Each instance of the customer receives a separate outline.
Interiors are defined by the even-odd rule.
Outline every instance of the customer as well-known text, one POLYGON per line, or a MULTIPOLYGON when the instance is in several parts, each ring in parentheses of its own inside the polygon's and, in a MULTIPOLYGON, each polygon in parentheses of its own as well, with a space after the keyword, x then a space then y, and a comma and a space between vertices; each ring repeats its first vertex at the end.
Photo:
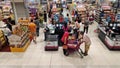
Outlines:
POLYGON ((6 22, 8 28, 12 31, 12 27, 11 18, 8 18, 6 22))
POLYGON ((44 22, 47 22, 47 14, 45 10, 44 13, 44 22))
POLYGON ((110 15, 107 15, 106 20, 108 23, 112 20, 111 19, 110 15))
POLYGON ((71 31, 73 27, 72 22, 70 20, 68 24, 68 29, 71 31))
POLYGON ((34 22, 36 25, 36 33, 38 37, 39 35, 40 25, 40 21, 39 21, 38 17, 36 17, 34 22))
POLYGON ((46 26, 44 30, 44 41, 47 41, 47 35, 50 34, 54 34, 55 32, 55 28, 54 21, 53 23, 51 19, 48 24, 46 26))
POLYGON ((32 19, 28 26, 29 27, 29 31, 32 35, 33 41, 36 45, 37 41, 36 43, 36 26, 33 21, 32 19))
POLYGON ((63 8, 61 8, 61 12, 59 13, 63 13, 63 8))
POLYGON ((14 26, 15 24, 15 18, 13 13, 11 11, 10 14, 11 22, 14 26))
POLYGON ((49 18, 51 18, 52 12, 50 8, 48 15, 49 18))
POLYGON ((74 31, 75 37, 77 40, 78 36, 78 32, 80 28, 80 26, 78 22, 76 22, 75 24, 74 31))
POLYGON ((69 32, 65 31, 61 39, 62 44, 63 48, 63 52, 65 56, 66 55, 67 57, 68 53, 67 50, 68 52, 67 47, 68 40, 69 32))
POLYGON ((60 13, 59 22, 61 23, 65 22, 64 21, 63 15, 61 14, 60 13))
POLYGON ((89 22, 86 17, 86 20, 84 22, 84 33, 85 31, 87 35, 88 32, 89 26, 89 22))
POLYGON ((87 56, 88 54, 89 49, 91 44, 91 42, 90 38, 86 35, 85 35, 83 31, 80 31, 79 34, 80 43, 83 43, 84 41, 85 45, 85 49, 84 56, 87 56))
POLYGON ((71 20, 70 19, 68 12, 67 14, 67 18, 66 16, 64 21, 67 23, 71 20))
POLYGON ((67 31, 68 33, 68 26, 66 22, 65 22, 63 27, 61 28, 65 31, 63 32, 67 31))
POLYGON ((83 23, 85 22, 81 21, 82 22, 78 25, 80 25, 80 29, 78 30, 83 31, 84 31, 84 24, 83 23))
POLYGON ((81 13, 78 17, 78 23, 81 23, 82 18, 81 15, 81 13))

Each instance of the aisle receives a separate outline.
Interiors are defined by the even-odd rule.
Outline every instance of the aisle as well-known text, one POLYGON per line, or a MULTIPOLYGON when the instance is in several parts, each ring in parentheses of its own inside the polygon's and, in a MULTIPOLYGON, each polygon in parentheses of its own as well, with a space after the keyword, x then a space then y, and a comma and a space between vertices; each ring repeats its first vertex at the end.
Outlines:
MULTIPOLYGON (((94 31, 97 27, 97 23, 96 23, 92 25, 91 25, 89 30, 89 34, 88 34, 90 37, 92 41, 91 50, 90 48, 89 55, 85 57, 82 59, 81 60, 80 56, 75 53, 70 55, 70 56, 67 57, 63 55, 62 49, 60 46, 59 51, 52 52, 48 51, 49 52, 44 51, 45 42, 43 41, 44 35, 42 27, 40 30, 40 35, 37 39, 37 44, 34 44, 32 41, 31 44, 26 51, 27 52, 21 53, 9 53, 1 52, 0 55, 0 66, 1 66, 0 68, 30 68, 120 68, 120 57, 119 59, 120 54, 119 51, 109 51, 105 46, 99 39, 96 32, 95 34, 94 31)), ((82 50, 83 48, 85 46, 82 46, 82 50)))

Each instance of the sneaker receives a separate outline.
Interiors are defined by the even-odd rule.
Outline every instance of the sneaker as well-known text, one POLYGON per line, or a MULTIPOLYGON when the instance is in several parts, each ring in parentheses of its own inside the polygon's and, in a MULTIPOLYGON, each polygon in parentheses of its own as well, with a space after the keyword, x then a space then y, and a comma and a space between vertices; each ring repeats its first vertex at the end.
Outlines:
POLYGON ((89 54, 85 54, 84 52, 84 56, 87 56, 89 54))

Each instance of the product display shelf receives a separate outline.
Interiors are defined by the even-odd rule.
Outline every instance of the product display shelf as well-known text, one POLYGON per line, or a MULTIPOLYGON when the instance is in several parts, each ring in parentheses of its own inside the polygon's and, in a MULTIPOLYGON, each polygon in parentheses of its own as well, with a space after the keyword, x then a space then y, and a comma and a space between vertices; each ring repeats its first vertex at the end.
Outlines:
POLYGON ((11 52, 25 52, 26 50, 30 44, 30 40, 28 40, 24 46, 25 47, 20 48, 14 47, 15 48, 11 47, 10 46, 11 52))
POLYGON ((27 32, 25 33, 21 36, 20 43, 16 44, 17 45, 12 44, 10 45, 11 47, 10 46, 11 52, 22 52, 26 51, 26 50, 30 43, 30 41, 28 33, 27 32))
POLYGON ((77 8, 78 14, 81 14, 81 17, 84 18, 86 17, 86 9, 84 8, 77 8))
POLYGON ((100 21, 99 15, 100 17, 99 13, 100 15, 100 11, 98 9, 95 16, 95 21, 98 22, 100 21))
POLYGON ((55 13, 59 12, 61 8, 54 8, 53 7, 52 12, 55 13))
POLYGON ((2 30, 0 30, 0 49, 7 44, 6 41, 5 35, 4 34, 2 30))

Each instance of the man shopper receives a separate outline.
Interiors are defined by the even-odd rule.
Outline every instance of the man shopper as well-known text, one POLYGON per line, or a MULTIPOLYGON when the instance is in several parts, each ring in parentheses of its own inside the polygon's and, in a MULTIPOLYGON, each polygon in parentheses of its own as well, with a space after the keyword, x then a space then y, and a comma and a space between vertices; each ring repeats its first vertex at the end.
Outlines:
POLYGON ((36 41, 36 26, 33 21, 32 19, 29 25, 28 24, 29 30, 30 34, 31 33, 33 40, 33 41, 36 45, 37 42, 36 41))
POLYGON ((85 35, 83 31, 79 31, 79 37, 80 43, 83 43, 84 41, 85 45, 85 49, 84 52, 85 50, 84 55, 85 56, 89 55, 88 54, 89 49, 91 44, 91 42, 90 38, 86 35, 85 35))
POLYGON ((39 21, 38 17, 36 17, 34 22, 36 25, 36 33, 38 37, 39 35, 40 25, 40 21, 39 21))

